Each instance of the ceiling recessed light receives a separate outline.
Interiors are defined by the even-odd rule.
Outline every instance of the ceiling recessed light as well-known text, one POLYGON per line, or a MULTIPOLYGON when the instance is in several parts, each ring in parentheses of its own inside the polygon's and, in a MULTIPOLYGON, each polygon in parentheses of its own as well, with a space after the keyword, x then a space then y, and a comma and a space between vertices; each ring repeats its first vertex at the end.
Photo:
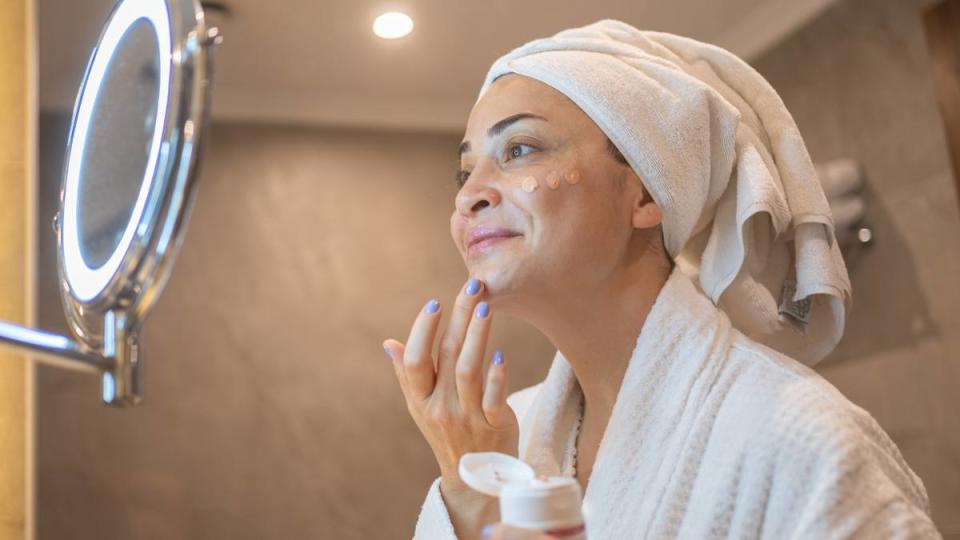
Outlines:
POLYGON ((400 12, 389 12, 383 14, 376 18, 373 24, 373 30, 376 35, 385 39, 395 39, 403 37, 410 33, 413 27, 413 20, 407 15, 400 12))

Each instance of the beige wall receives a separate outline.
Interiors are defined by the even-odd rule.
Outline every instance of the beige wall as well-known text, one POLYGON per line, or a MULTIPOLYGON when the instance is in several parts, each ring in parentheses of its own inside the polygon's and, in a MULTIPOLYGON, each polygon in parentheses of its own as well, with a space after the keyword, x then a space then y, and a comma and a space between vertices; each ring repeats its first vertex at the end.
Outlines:
POLYGON ((934 93, 930 63, 922 30, 920 9, 932 2, 920 0, 842 0, 798 33, 754 63, 778 90, 797 122, 815 161, 853 156, 864 165, 871 199, 867 219, 876 236, 875 245, 847 257, 854 290, 853 308, 842 344, 818 370, 852 399, 874 415, 899 446, 908 462, 924 481, 931 499, 935 520, 946 537, 960 538, 960 283, 960 218, 945 136, 934 93))
MULTIPOLYGON (((426 487, 437 473, 430 451, 409 418, 379 342, 386 336, 404 338, 411 317, 431 295, 449 303, 466 274, 447 234, 458 135, 426 135, 219 124, 214 127, 193 219, 170 284, 145 329, 146 389, 145 405, 132 411, 100 407, 95 379, 42 367, 39 379, 39 538, 298 538, 379 539, 409 537, 426 487)), ((870 217, 878 242, 850 259, 856 299, 846 341, 820 371, 880 420, 929 487, 938 523, 947 532, 957 532, 960 454, 957 397, 960 312, 958 214, 914 3, 901 0, 845 0, 757 63, 794 112, 816 160, 852 155, 865 163, 873 193, 870 217)), ((55 206, 65 133, 64 118, 48 117, 42 123, 40 238, 40 325, 64 330, 56 288, 51 220, 55 206)), ((542 379, 552 352, 541 336, 515 321, 497 320, 493 342, 506 351, 515 389, 542 379)))
MULTIPOLYGON (((147 538, 327 538, 368 540, 410 537, 427 486, 439 472, 428 447, 407 412, 381 343, 386 336, 405 340, 413 316, 432 295, 449 305, 466 275, 447 229, 453 203, 457 136, 371 133, 238 125, 215 125, 188 234, 168 287, 145 327, 146 391, 143 406, 133 410, 111 410, 99 405, 97 382, 92 377, 39 368, 38 538, 142 539, 147 538)), ((60 166, 55 152, 65 141, 63 119, 43 118, 41 241, 41 325, 64 329, 56 293, 53 236, 50 232, 60 166)), ((515 389, 543 379, 551 353, 544 340, 522 325, 496 320, 494 342, 507 356, 515 389)))
MULTIPOLYGON (((27 202, 30 169, 28 155, 28 61, 27 2, 23 0, 1 0, 0 5, 0 320, 23 324, 27 322, 28 207, 27 202)), ((27 367, 22 356, 0 349, 0 539, 21 539, 27 536, 28 488, 27 475, 28 407, 27 367)))

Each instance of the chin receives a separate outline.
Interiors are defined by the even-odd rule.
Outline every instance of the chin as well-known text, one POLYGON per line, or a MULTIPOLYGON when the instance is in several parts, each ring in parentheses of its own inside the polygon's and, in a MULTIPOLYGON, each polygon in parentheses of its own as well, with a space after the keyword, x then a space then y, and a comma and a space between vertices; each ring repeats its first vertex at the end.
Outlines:
POLYGON ((486 300, 492 307, 503 310, 518 302, 526 288, 523 284, 522 272, 518 272, 511 265, 499 264, 491 260, 473 266, 470 270, 470 275, 484 282, 486 293, 486 300))

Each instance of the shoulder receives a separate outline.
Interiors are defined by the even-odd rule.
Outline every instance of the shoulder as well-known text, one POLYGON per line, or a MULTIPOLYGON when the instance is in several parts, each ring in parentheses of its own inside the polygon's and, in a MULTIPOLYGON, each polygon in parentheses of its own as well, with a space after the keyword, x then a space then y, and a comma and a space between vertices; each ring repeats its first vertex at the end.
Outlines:
POLYGON ((776 441, 796 447, 798 451, 808 451, 814 454, 835 454, 845 445, 857 442, 864 436, 871 438, 886 436, 869 413, 849 400, 834 386, 811 368, 771 348, 752 340, 738 332, 732 343, 727 365, 720 376, 720 386, 728 392, 724 399, 738 406, 733 407, 746 420, 755 422, 755 430, 775 437, 776 441))
POLYGON ((862 501, 869 499, 878 507, 900 499, 925 510, 929 502, 921 481, 909 467, 896 446, 868 411, 850 401, 833 385, 812 369, 785 355, 738 333, 732 342, 728 366, 721 377, 730 377, 728 396, 740 421, 749 425, 749 436, 740 442, 757 458, 754 465, 765 470, 764 476, 788 481, 779 485, 789 493, 780 493, 793 501, 807 498, 811 487, 819 488, 824 503, 832 499, 838 505, 849 495, 867 490, 871 495, 859 495, 862 501))
POLYGON ((811 368, 778 351, 751 339, 735 329, 726 365, 719 377, 731 379, 728 383, 739 395, 755 404, 762 402, 766 405, 761 412, 768 412, 774 417, 785 416, 784 420, 793 420, 803 422, 829 422, 840 420, 863 421, 872 419, 866 411, 850 401, 832 384, 811 368))

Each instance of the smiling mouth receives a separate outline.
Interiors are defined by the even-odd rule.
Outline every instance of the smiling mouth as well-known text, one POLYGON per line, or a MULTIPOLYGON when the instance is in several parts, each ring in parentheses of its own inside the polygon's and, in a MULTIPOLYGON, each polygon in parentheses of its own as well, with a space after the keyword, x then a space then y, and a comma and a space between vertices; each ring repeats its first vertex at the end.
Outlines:
POLYGON ((502 243, 521 236, 518 234, 512 234, 508 235, 499 235, 487 237, 470 244, 467 249, 468 255, 473 256, 479 255, 489 251, 502 243))

